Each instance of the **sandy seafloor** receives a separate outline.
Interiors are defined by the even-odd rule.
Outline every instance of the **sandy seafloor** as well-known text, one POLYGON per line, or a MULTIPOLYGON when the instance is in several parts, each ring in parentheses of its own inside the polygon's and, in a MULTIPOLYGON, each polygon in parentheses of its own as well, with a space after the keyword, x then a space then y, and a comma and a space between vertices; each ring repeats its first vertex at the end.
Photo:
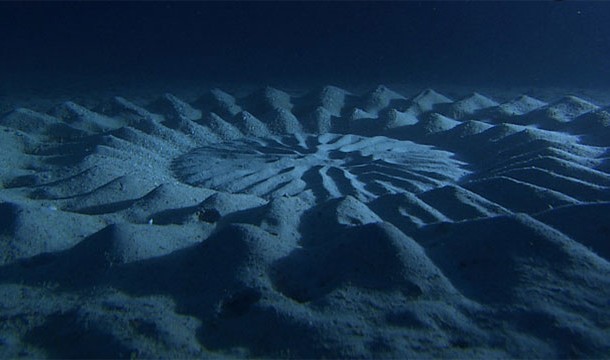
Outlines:
POLYGON ((176 88, 160 85, 143 90, 123 89, 6 93, 0 97, 0 358, 204 358, 208 357, 327 358, 610 358, 610 91, 577 89, 421 86, 393 84, 366 86, 265 87, 260 85, 176 88))

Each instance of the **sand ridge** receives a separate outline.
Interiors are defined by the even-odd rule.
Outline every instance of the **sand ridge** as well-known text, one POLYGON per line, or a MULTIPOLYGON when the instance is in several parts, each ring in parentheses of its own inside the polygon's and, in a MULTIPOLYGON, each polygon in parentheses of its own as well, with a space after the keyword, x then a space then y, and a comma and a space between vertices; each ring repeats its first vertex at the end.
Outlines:
POLYGON ((363 93, 332 86, 297 94, 266 86, 240 95, 216 88, 187 101, 167 93, 143 102, 116 96, 88 108, 70 100, 43 112, 19 107, 0 116, 0 178, 1 314, 5 320, 0 335, 0 356, 57 357, 206 357, 210 356, 339 358, 470 357, 603 357, 610 353, 610 280, 608 212, 610 205, 610 125, 607 107, 570 95, 546 102, 524 94, 504 103, 476 92, 454 100, 432 89, 409 95, 382 85, 363 93), (79 333, 88 334, 80 347, 72 346, 79 333))

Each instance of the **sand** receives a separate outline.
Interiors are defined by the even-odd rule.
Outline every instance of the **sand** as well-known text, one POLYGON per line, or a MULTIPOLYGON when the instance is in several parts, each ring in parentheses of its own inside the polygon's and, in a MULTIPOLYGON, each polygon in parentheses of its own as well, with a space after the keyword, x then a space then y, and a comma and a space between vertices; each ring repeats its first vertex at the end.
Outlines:
POLYGON ((610 114, 607 105, 567 93, 541 98, 523 93, 507 98, 502 90, 442 94, 441 90, 405 91, 406 87, 380 85, 363 91, 332 86, 303 91, 286 91, 270 87, 243 90, 212 88, 184 98, 168 93, 130 99, 119 95, 93 97, 81 105, 78 100, 2 104, 9 110, 0 116, 0 358, 30 357, 179 358, 224 357, 323 358, 606 358, 610 353, 610 114))

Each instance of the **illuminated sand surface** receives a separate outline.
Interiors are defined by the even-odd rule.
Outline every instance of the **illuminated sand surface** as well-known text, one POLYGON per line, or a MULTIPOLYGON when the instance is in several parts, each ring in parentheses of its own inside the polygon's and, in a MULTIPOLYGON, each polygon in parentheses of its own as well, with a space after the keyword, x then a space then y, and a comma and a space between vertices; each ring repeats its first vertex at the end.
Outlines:
POLYGON ((47 111, 16 108, 0 116, 0 255, 0 357, 16 357, 242 357, 373 358, 608 357, 610 348, 610 108, 570 95, 547 101, 524 95, 505 102, 477 93, 454 99, 429 89, 413 95, 380 86, 362 94, 331 86, 298 94, 267 87, 240 96, 215 88, 187 101, 167 93, 145 102, 116 97, 86 107, 74 102, 55 104, 47 111))

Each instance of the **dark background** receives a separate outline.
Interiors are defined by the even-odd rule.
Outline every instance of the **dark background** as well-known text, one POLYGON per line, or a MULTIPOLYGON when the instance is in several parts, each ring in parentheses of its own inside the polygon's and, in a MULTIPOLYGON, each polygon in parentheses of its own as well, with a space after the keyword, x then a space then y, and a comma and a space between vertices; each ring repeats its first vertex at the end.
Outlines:
POLYGON ((467 85, 516 85, 602 87, 610 86, 610 2, 553 1, 535 2, 492 2, 195 2, 77 2, 1 2, 0 10, 0 81, 35 82, 41 78, 59 82, 74 78, 134 82, 175 80, 195 81, 256 82, 383 83, 451 83, 467 85))

